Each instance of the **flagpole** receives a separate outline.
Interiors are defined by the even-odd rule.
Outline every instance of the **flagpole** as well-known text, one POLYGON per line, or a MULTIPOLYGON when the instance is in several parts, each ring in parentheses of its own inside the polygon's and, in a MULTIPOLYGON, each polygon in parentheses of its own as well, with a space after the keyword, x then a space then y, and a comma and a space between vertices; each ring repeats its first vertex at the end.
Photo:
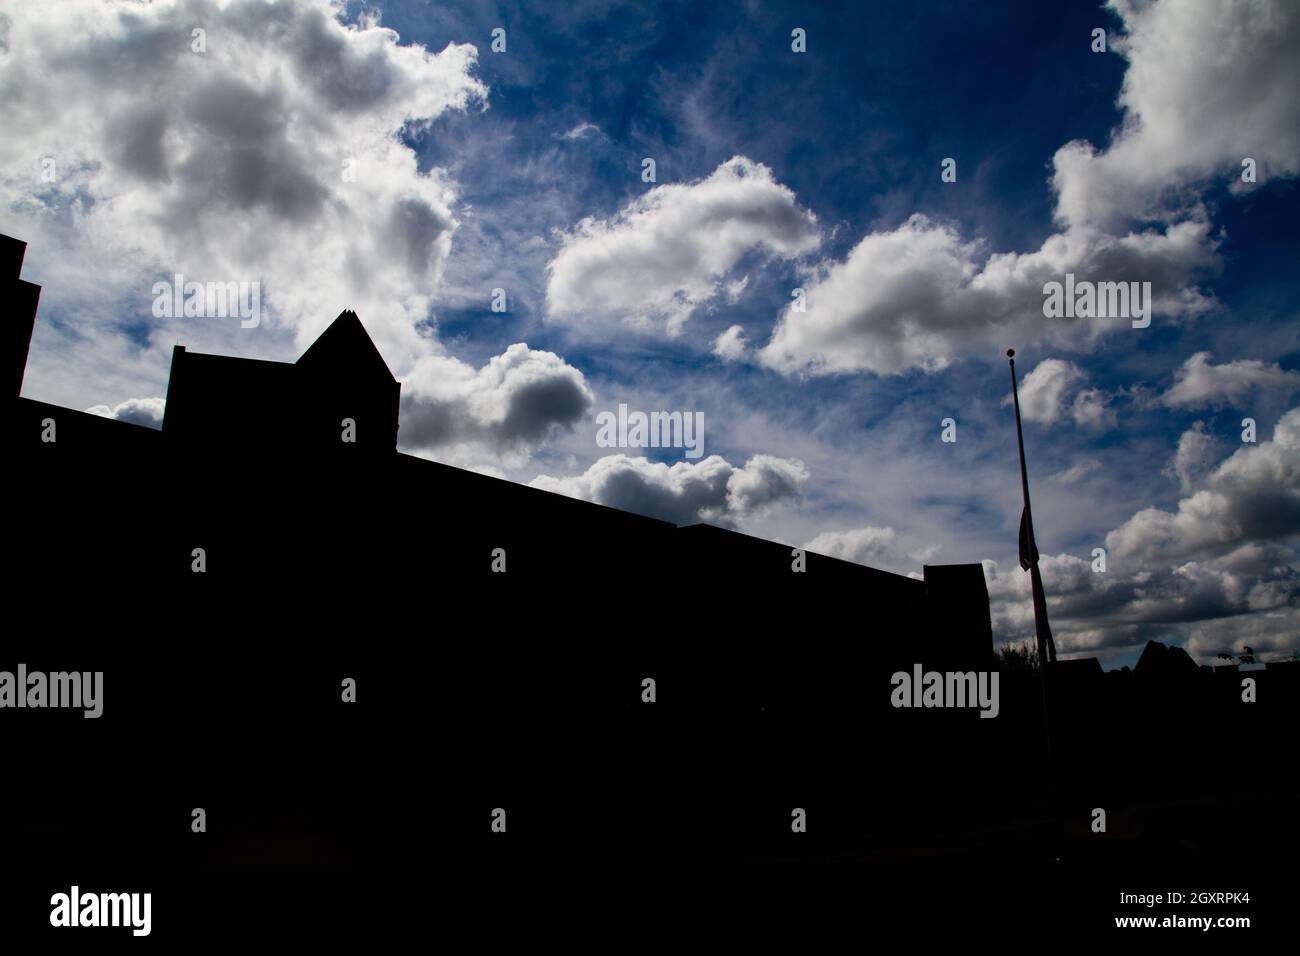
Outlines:
MULTIPOLYGON (((1045 671, 1046 664, 1056 660, 1056 650, 1048 619, 1045 595, 1038 563, 1038 554, 1034 535, 1020 410, 1014 360, 1014 349, 1008 349, 1007 353, 1009 361, 1012 384, 1021 477, 1024 514, 1024 528, 1027 533, 1029 570, 1031 577, 1037 648, 1040 665, 1045 671)), ((1024 545, 1022 541, 1022 566, 1025 560, 1024 545)))
POLYGON ((1043 714, 1044 745, 1048 783, 1047 793, 1048 807, 1055 826, 1051 841, 1052 854, 1059 863, 1061 857, 1059 844, 1062 828, 1056 805, 1055 763, 1049 717, 1047 672, 1049 661, 1056 661, 1055 647, 1048 622, 1045 595, 1038 563, 1038 554, 1033 530, 1019 401, 1014 359, 1014 349, 1007 350, 1011 374, 1024 508, 1022 519, 1022 535, 1025 540, 1020 541, 1022 566, 1028 561, 1030 571, 1038 652, 1043 714))

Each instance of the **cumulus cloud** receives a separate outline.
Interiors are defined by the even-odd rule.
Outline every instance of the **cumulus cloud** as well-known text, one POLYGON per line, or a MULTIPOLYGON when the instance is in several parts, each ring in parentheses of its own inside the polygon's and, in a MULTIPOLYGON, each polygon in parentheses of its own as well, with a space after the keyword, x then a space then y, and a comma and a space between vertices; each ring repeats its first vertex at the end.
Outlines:
MULTIPOLYGON (((1157 570, 1135 570, 1122 566, 1094 572, 1092 560, 1069 555, 1043 556, 1040 562, 1057 648, 1062 653, 1106 654, 1118 649, 1138 647, 1148 639, 1185 643, 1190 653, 1201 659, 1210 658, 1225 646, 1236 646, 1273 627, 1268 656, 1287 657, 1300 645, 1300 618, 1295 607, 1300 600, 1300 572, 1295 571, 1295 552, 1278 545, 1247 544, 1214 558, 1189 561, 1157 570)), ((1032 639, 1034 628, 1029 578, 1017 565, 1006 571, 993 561, 983 561, 995 632, 1010 640, 1032 639)))
POLYGON ((96 405, 86 409, 87 413, 153 428, 161 428, 165 402, 163 397, 149 397, 129 399, 112 407, 105 405, 96 405))
MULTIPOLYGON (((402 131, 484 101, 487 90, 473 75, 477 50, 469 44, 449 44, 439 53, 406 44, 372 17, 350 26, 339 19, 344 6, 327 0, 176 0, 147 5, 70 0, 53 5, 19 4, 7 9, 5 43, 0 55, 0 109, 6 134, 0 141, 0 204, 7 230, 28 238, 38 259, 72 264, 96 278, 86 300, 123 302, 127 317, 149 321, 152 280, 178 272, 195 281, 260 281, 270 326, 305 346, 345 307, 357 309, 390 364, 399 370, 437 348, 421 331, 456 226, 453 185, 440 169, 419 170, 415 153, 401 142, 402 131), (205 52, 193 51, 193 29, 205 30, 205 52), (46 157, 56 164, 53 182, 40 177, 46 157)), ((58 281, 61 296, 79 286, 58 281)))
POLYGON ((1209 474, 1200 490, 1178 502, 1175 512, 1147 507, 1107 535, 1106 546, 1119 557, 1150 562, 1169 562, 1199 553, 1222 553, 1247 542, 1284 540, 1300 532, 1300 408, 1291 409, 1277 422, 1271 441, 1243 445, 1209 474))
POLYGON ((801 461, 764 454, 756 454, 742 468, 736 469, 727 482, 727 508, 733 515, 744 516, 755 514, 778 502, 798 497, 802 485, 809 478, 809 472, 801 461))
POLYGON ((1258 161, 1263 179, 1300 173, 1300 103, 1293 94, 1296 56, 1300 53, 1300 8, 1287 0, 1238 0, 1207 5, 1193 0, 1112 0, 1108 5, 1123 21, 1123 33, 1111 46, 1129 62, 1118 101, 1125 120, 1104 151, 1080 140, 1066 144, 1055 154, 1053 183, 1058 197, 1056 218, 1065 225, 1091 225, 1111 232, 1135 218, 1171 219, 1187 204, 1189 190, 1213 176, 1240 185, 1241 161, 1248 156, 1258 161))
POLYGON ((1198 352, 1187 359, 1175 375, 1175 384, 1159 398, 1161 404, 1171 407, 1192 408, 1240 405, 1258 391, 1269 390, 1289 395, 1300 388, 1300 372, 1285 371, 1277 363, 1267 364, 1258 360, 1238 360, 1216 365, 1212 364, 1210 352, 1198 352))
POLYGON ((810 474, 801 461, 759 454, 752 457, 743 467, 734 466, 716 454, 696 463, 681 460, 671 465, 619 454, 600 458, 580 476, 566 477, 538 476, 530 484, 535 487, 665 520, 680 525, 704 522, 728 527, 781 502, 796 498, 810 474))
POLYGON ((1189 628, 1185 646, 1192 656, 1203 661, 1216 661, 1221 653, 1240 654, 1247 645, 1254 650, 1258 660, 1290 660, 1300 648, 1300 608, 1289 606, 1244 617, 1234 617, 1200 622, 1189 628))
POLYGON ((1114 426, 1117 421, 1117 412, 1110 405, 1110 397, 1097 388, 1085 388, 1076 394, 1070 408, 1070 416, 1077 426, 1089 429, 1098 430, 1114 426))
MULTIPOLYGON (((1287 657, 1300 646, 1300 578, 1294 541, 1300 532, 1300 408, 1293 408, 1279 420, 1269 441, 1243 446, 1214 466, 1217 444, 1201 423, 1184 432, 1168 472, 1179 480, 1186 493, 1173 510, 1142 508, 1104 537, 1105 568, 1095 564, 1097 556, 1043 555, 1040 563, 1058 647, 1062 652, 1107 653, 1153 639, 1182 643, 1200 660, 1210 659, 1221 649, 1249 643, 1270 658, 1287 657)), ((1016 565, 1005 571, 994 561, 984 561, 996 632, 1006 639, 1025 639, 1034 633, 1028 577, 1016 565)))
POLYGON ((891 527, 867 526, 850 530, 821 532, 803 546, 805 550, 872 567, 895 571, 914 570, 917 564, 922 564, 936 553, 936 549, 929 548, 917 553, 910 553, 904 549, 899 540, 897 532, 891 527))
MULTIPOLYGON (((1034 252, 983 256, 978 242, 964 240, 950 227, 917 214, 895 229, 867 234, 843 261, 819 265, 807 285, 806 311, 785 307, 760 358, 766 365, 788 373, 823 374, 943 369, 964 351, 1012 341, 1083 347, 1105 332, 1130 327, 1124 320, 1043 321, 1043 284, 1072 273, 1083 282, 1151 282, 1155 322, 1202 314, 1214 305, 1196 287, 1197 278, 1221 264, 1200 195, 1211 175, 1239 183, 1240 160, 1254 157, 1271 176, 1293 176, 1300 171, 1300 106, 1291 92, 1295 58, 1300 48, 1300 10, 1284 0, 1241 0, 1216 4, 1212 12, 1192 0, 1111 0, 1127 34, 1112 43, 1129 61, 1119 102, 1125 118, 1104 150, 1079 140, 1065 145, 1054 155, 1055 217, 1062 229, 1034 252)), ((1080 408, 1080 418, 1104 421, 1105 413, 1094 394, 1080 408)))
MULTIPOLYGON (((402 448, 481 466, 496 453, 515 460, 586 413, 592 398, 581 373, 555 355, 516 344, 477 369, 447 355, 433 332, 431 309, 456 227, 454 184, 440 168, 422 169, 401 136, 448 112, 486 106, 487 89, 474 75, 477 53, 473 45, 449 43, 440 53, 405 44, 371 14, 345 24, 342 5, 328 0, 185 0, 147 5, 69 0, 44 10, 28 3, 7 11, 6 44, 0 52, 0 109, 6 134, 0 141, 0 203, 6 230, 30 239, 32 256, 54 266, 47 289, 84 324, 103 314, 105 325, 64 342, 60 363, 92 365, 107 340, 138 350, 115 323, 145 323, 151 349, 165 353, 178 336, 200 349, 289 359, 307 346, 344 307, 356 310, 403 387, 402 448), (153 280, 180 272, 190 281, 260 281, 264 318, 256 333, 219 332, 220 320, 190 320, 182 327, 152 318, 153 280), (53 158, 58 174, 50 184, 40 179, 42 157, 53 158), (192 50, 195 28, 204 30, 205 53, 192 50)), ((131 420, 148 419, 159 399, 96 407, 97 412, 131 420)))
POLYGON ((587 416, 594 398, 582 372, 551 352, 531 349, 524 343, 515 343, 477 370, 456 358, 434 355, 420 360, 404 380, 399 444, 405 451, 437 452, 442 459, 469 460, 486 453, 502 458, 525 458, 529 450, 587 416))
POLYGON ((787 305, 759 359, 766 365, 786 373, 830 374, 865 371, 886 375, 911 369, 941 371, 966 350, 993 342, 1035 342, 1079 348, 1116 329, 1132 329, 1129 318, 1044 320, 1044 285, 1072 272, 1079 281, 1150 281, 1156 320, 1200 314, 1213 306, 1194 286, 1194 277, 1218 264, 1208 221, 1204 217, 1117 237, 1086 227, 1050 236, 1037 252, 982 255, 979 242, 963 240, 954 228, 917 213, 896 229, 867 234, 842 262, 822 263, 805 284, 804 312, 787 305))
POLYGON ((745 357, 748 351, 748 345, 741 325, 732 325, 722 333, 718 335, 714 342, 713 355, 728 361, 739 361, 745 357))
POLYGON ((562 247, 548 266, 547 307, 550 320, 592 332, 611 325, 677 334, 695 310, 724 292, 723 282, 745 255, 757 250, 770 257, 790 259, 817 248, 820 239, 815 215, 799 207, 792 191, 775 181, 770 168, 738 155, 719 166, 709 177, 689 183, 656 185, 606 221, 587 217, 562 238, 562 247))
POLYGON ((1057 359, 1044 359, 1028 374, 1019 388, 1019 398, 1022 415, 1025 420, 1048 424, 1054 424, 1063 417, 1068 417, 1080 426, 1098 428, 1114 421, 1114 412, 1109 407, 1107 397, 1096 388, 1079 388, 1085 380, 1084 372, 1074 363, 1057 359))
MULTIPOLYGON (((1051 425, 1066 418, 1081 427, 1095 430, 1114 425, 1117 418, 1115 410, 1110 405, 1111 398, 1098 389, 1084 386, 1086 376, 1082 369, 1073 362, 1052 358, 1041 361, 1021 382, 1018 389, 1020 408, 1023 420, 1051 425)), ((1003 403, 1011 405, 1012 399, 1009 395, 1003 403)))
POLYGON ((1207 430, 1204 422, 1198 422, 1180 436, 1175 455, 1165 473, 1177 480, 1181 489, 1185 493, 1189 492, 1212 468, 1219 444, 1216 438, 1207 430))

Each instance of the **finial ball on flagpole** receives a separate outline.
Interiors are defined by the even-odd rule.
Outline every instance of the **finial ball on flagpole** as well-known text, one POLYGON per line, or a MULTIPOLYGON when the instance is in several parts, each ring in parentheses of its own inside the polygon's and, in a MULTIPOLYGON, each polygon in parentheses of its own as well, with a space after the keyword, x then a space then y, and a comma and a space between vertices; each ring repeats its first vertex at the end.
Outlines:
POLYGON ((1015 349, 1008 349, 1006 353, 1008 357, 1014 357, 1015 353, 1015 349))

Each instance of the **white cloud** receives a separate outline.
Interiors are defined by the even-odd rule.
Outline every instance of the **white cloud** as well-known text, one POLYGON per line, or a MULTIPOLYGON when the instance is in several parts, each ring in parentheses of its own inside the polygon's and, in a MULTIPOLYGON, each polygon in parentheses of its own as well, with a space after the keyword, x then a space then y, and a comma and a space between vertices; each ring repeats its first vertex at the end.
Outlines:
POLYGON ((822 531, 802 547, 809 551, 872 567, 894 571, 914 571, 916 567, 933 557, 937 550, 934 546, 915 553, 909 553, 902 545, 894 528, 889 527, 867 526, 843 531, 822 531))
POLYGON ((1192 408, 1243 404, 1253 394, 1260 390, 1272 390, 1288 396, 1300 388, 1300 372, 1285 371, 1277 363, 1267 364, 1258 360, 1238 360, 1216 365, 1212 364, 1210 352, 1198 352, 1187 359, 1175 375, 1175 383, 1159 400, 1162 404, 1172 407, 1192 408))
POLYGON ((562 247, 548 266, 547 304, 549 319, 590 332, 617 327, 677 334, 696 309, 721 294, 723 281, 747 253, 758 250, 771 257, 792 258, 815 249, 820 242, 815 215, 799 207, 792 191, 776 182, 769 168, 739 155, 720 165, 710 176, 692 183, 655 185, 608 220, 586 218, 562 238, 562 247))
POLYGON ((718 335, 714 342, 713 354, 727 361, 739 361, 745 357, 748 351, 748 344, 745 338, 743 327, 737 324, 731 326, 722 333, 718 335))
MULTIPOLYGON (((1288 657, 1300 644, 1300 618, 1295 607, 1300 597, 1300 575, 1294 567, 1295 553, 1277 545, 1248 544, 1215 558, 1190 561, 1157 570, 1135 570, 1122 566, 1095 573, 1091 560, 1064 554, 1042 557, 1040 562, 1055 640, 1060 653, 1110 654, 1119 649, 1139 647, 1148 639, 1185 644, 1192 655, 1205 660, 1223 647, 1250 641, 1255 635, 1277 627, 1266 647, 1275 657, 1288 657)), ((995 633, 1010 641, 1032 639, 1034 628, 1029 576, 1016 565, 1004 572, 995 561, 984 561, 995 633)))
MULTIPOLYGON (((418 170, 416 154, 399 140, 403 130, 482 101, 487 89, 473 76, 477 50, 468 44, 450 44, 438 54, 406 44, 370 18, 350 27, 336 18, 343 6, 328 1, 184 0, 146 5, 67 0, 54 5, 20 4, 7 8, 5 42, 0 64, 0 213, 5 231, 31 241, 29 256, 57 302, 84 322, 116 306, 104 322, 146 323, 153 350, 169 350, 178 335, 190 345, 248 355, 300 351, 345 307, 356 309, 395 372, 440 348, 422 331, 456 225, 453 186, 440 169, 418 170), (236 333, 218 320, 158 321, 150 314, 152 281, 176 272, 198 281, 260 281, 267 318, 256 332, 236 333), (206 29, 206 53, 192 52, 191 29, 206 29), (57 179, 43 183, 40 163, 46 156, 56 163, 57 179)), ((64 363, 94 362, 70 340, 64 363)))
POLYGON ((1185 431, 1180 437, 1175 455, 1166 473, 1177 480, 1182 491, 1187 494, 1211 470, 1220 442, 1207 430, 1204 422, 1196 422, 1192 428, 1185 431))
POLYGON ((399 446, 410 452, 436 452, 441 460, 470 465, 481 465, 485 459, 497 458, 521 464, 531 449, 586 416, 594 399, 582 373, 551 352, 530 349, 526 344, 515 343, 477 370, 457 359, 445 356, 430 356, 419 361, 403 382, 402 410, 399 446))
POLYGON ((1080 281, 1151 281, 1155 321, 1200 314, 1212 305, 1191 283, 1195 275, 1218 264, 1208 222, 1201 218, 1118 237, 1083 227, 1049 237, 1037 252, 981 255, 979 243, 963 241, 954 229, 917 213, 896 229, 866 235, 842 262, 822 264, 805 283, 805 312, 796 311, 793 303, 782 311, 769 343, 758 352, 761 362, 784 373, 832 374, 865 371, 886 375, 915 368, 930 371, 944 369, 964 351, 1031 342, 1078 347, 1120 329, 1133 332, 1130 319, 1045 320, 1043 285, 1073 272, 1080 281))
POLYGON ((1093 430, 1100 430, 1114 426, 1117 421, 1117 412, 1110 405, 1110 397, 1095 388, 1084 388, 1076 394, 1070 409, 1070 416, 1076 425, 1093 430))
POLYGON ((1124 111, 1124 122, 1104 151, 1078 140, 1065 145, 1055 154, 1053 183, 1058 196, 1056 216, 1064 225, 1092 225, 1111 232, 1136 218, 1171 219, 1186 206, 1190 189, 1216 175, 1240 186, 1241 160, 1251 156, 1261 165, 1261 179, 1300 173, 1300 101, 1294 96, 1296 56, 1300 54, 1300 8, 1288 0, 1229 0, 1208 4, 1192 0, 1113 0, 1107 5, 1122 18, 1125 37, 1115 37, 1112 46, 1129 61, 1118 102, 1124 111))
POLYGON ((592 123, 583 121, 562 134, 562 138, 569 140, 574 140, 579 139, 590 133, 600 133, 599 127, 592 123))
POLYGON ((96 405, 86 409, 87 413, 154 428, 160 428, 164 411, 165 399, 161 397, 149 397, 129 399, 112 407, 104 405, 96 405))
POLYGON ((539 476, 529 483, 535 487, 665 520, 680 525, 704 522, 725 526, 758 513, 778 503, 797 498, 810 473, 800 461, 759 454, 752 457, 743 467, 735 467, 717 454, 698 462, 679 461, 672 465, 619 454, 599 458, 582 475, 570 477, 539 476))
POLYGON ((778 502, 798 497, 802 485, 809 478, 809 472, 801 461, 764 454, 755 454, 744 466, 733 473, 727 482, 727 509, 733 515, 753 515, 778 502))
MULTIPOLYGON (((177 339, 197 350, 293 360, 345 306, 357 311, 395 374, 404 380, 401 439, 403 448, 490 470, 497 455, 518 463, 538 444, 585 413, 592 399, 581 373, 553 354, 515 344, 477 370, 448 355, 426 325, 456 227, 454 184, 437 168, 422 171, 400 135, 449 111, 483 105, 488 90, 473 76, 477 53, 469 44, 450 44, 438 54, 406 44, 370 16, 350 26, 338 19, 343 6, 324 0, 284 0, 280 2, 186 0, 142 6, 71 0, 43 10, 27 3, 8 13, 7 48, 0 56, 0 206, 6 231, 29 239, 29 263, 46 263, 47 297, 80 321, 75 336, 59 333, 56 322, 39 323, 28 390, 51 386, 51 375, 61 376, 63 394, 76 391, 62 368, 94 369, 86 378, 104 390, 134 387, 100 372, 104 352, 152 352, 154 375, 166 375, 166 356, 177 339), (219 319, 162 321, 152 317, 152 282, 176 271, 193 280, 259 280, 269 317, 257 331, 241 332, 219 319), (119 321, 146 323, 149 345, 143 350, 120 331, 119 321), (59 175, 52 185, 40 181, 38 159, 53 157, 59 175), (206 29, 206 54, 190 50, 193 27, 206 29), (54 362, 40 348, 44 336, 60 338, 54 362)), ((137 421, 155 408, 126 402, 95 411, 137 421)))
POLYGON ((743 294, 748 285, 751 277, 747 275, 740 279, 727 283, 725 287, 726 300, 728 304, 733 305, 737 303, 743 294))
POLYGON ((1190 628, 1186 643, 1186 650, 1200 660, 1216 660, 1221 653, 1240 654, 1247 645, 1255 651, 1258 660, 1290 660, 1300 647, 1300 608, 1288 606, 1243 617, 1234 617, 1203 621, 1190 628))
POLYGON ((1220 554, 1246 543, 1284 540, 1300 532, 1300 407, 1287 412, 1275 426, 1272 440, 1253 445, 1243 445, 1209 474, 1200 490, 1180 500, 1174 512, 1153 508, 1143 509, 1106 536, 1106 548, 1122 558, 1149 562, 1173 562, 1199 553, 1220 554))
POLYGON ((1102 466, 1100 461, 1095 458, 1086 458, 1065 469, 1052 475, 1052 479, 1063 484, 1073 484, 1077 483, 1089 475, 1099 471, 1102 466))
MULTIPOLYGON (((1195 286, 1197 275, 1220 265, 1199 192, 1215 174, 1239 186, 1240 160, 1248 155, 1258 160, 1268 177, 1300 173, 1300 101, 1293 95, 1295 59, 1300 52, 1300 9, 1285 0, 1240 0, 1207 5, 1189 0, 1112 0, 1111 6, 1124 21, 1127 38, 1112 38, 1129 62, 1119 102, 1125 119, 1104 151, 1077 140, 1060 148, 1054 158, 1055 217, 1063 228, 1034 252, 980 256, 978 243, 963 240, 954 230, 917 214, 896 229, 867 234, 842 262, 824 264, 811 276, 805 313, 786 306, 760 359, 786 373, 830 374, 863 371, 887 374, 914 368, 931 371, 943 368, 964 351, 1031 342, 1080 347, 1101 334, 1130 326, 1126 321, 1043 321, 1042 284, 1071 272, 1080 280, 1151 282, 1157 323, 1199 314, 1212 305, 1195 286), (1161 227, 1128 231, 1154 220, 1161 227)), ((1102 422, 1106 413, 1089 398, 1077 417, 1102 422)))
POLYGON ((1049 358, 1042 361, 1025 377, 1019 388, 1019 400, 1022 416, 1027 421, 1051 424, 1059 420, 1065 407, 1066 397, 1085 379, 1082 370, 1072 362, 1049 358))
MULTIPOLYGON (((1041 565, 1057 647, 1064 652, 1109 654, 1153 639, 1181 643, 1197 658, 1206 660, 1225 647, 1250 643, 1271 659, 1287 657, 1300 646, 1300 578, 1294 541, 1300 532, 1300 407, 1283 415, 1269 441, 1243 446, 1213 467, 1210 461, 1216 444, 1201 424, 1183 433, 1170 471, 1188 492, 1173 510, 1142 508, 1105 536, 1106 570, 1093 570, 1093 557, 1043 554, 1041 565)), ((994 561, 984 561, 996 633, 1006 640, 1032 638, 1033 624, 1028 575, 1013 565, 1005 572, 994 561)))

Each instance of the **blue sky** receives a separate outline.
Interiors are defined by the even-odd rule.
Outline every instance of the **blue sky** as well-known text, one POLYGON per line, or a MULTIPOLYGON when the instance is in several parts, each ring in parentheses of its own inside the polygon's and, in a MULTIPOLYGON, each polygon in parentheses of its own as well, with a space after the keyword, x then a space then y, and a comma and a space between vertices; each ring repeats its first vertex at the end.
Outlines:
POLYGON ((1201 660, 1247 643, 1275 658, 1300 648, 1296 547, 1300 516, 1300 366, 1296 277, 1300 115, 1292 101, 1300 17, 1287 3, 1070 2, 810 4, 448 3, 407 0, 332 8, 325 0, 179 0, 151 5, 76 0, 45 21, 16 10, 0 22, 0 116, 15 133, 0 151, 0 229, 31 241, 25 275, 46 287, 24 394, 148 423, 160 413, 170 346, 291 360, 341 308, 355 307, 403 384, 403 450, 683 523, 703 519, 907 574, 927 563, 985 561, 999 640, 1031 635, 1027 581, 1014 562, 1019 491, 1004 349, 1017 348, 1040 551, 1061 650, 1130 664, 1147 638, 1182 644, 1201 660), (268 318, 252 331, 226 319, 155 318, 146 290, 178 270, 201 279, 261 281, 268 318), (1042 282, 1070 271, 1096 281, 1152 281, 1152 326, 1135 330, 1125 319, 1055 320, 1042 316, 1042 282), (680 449, 599 448, 595 415, 618 406, 705 414, 705 460, 687 460, 680 449), (61 172, 53 183, 34 174, 52 156, 61 172), (808 313, 790 310, 794 287, 807 290, 808 313), (957 442, 940 441, 940 421, 957 420, 957 442), (1256 159, 1256 182, 1241 182, 1242 158, 1256 159), (355 183, 336 174, 350 157, 360 164, 355 183), (956 159, 956 182, 940 180, 944 158, 956 159), (1241 441, 1245 417, 1256 420, 1257 442, 1241 441), (1107 52, 1091 50, 1096 27, 1107 30, 1107 52), (790 49, 793 29, 806 31, 806 53, 790 49), (492 311, 493 289, 504 289, 508 311, 492 311), (506 51, 491 50, 493 29, 505 29, 506 51))

